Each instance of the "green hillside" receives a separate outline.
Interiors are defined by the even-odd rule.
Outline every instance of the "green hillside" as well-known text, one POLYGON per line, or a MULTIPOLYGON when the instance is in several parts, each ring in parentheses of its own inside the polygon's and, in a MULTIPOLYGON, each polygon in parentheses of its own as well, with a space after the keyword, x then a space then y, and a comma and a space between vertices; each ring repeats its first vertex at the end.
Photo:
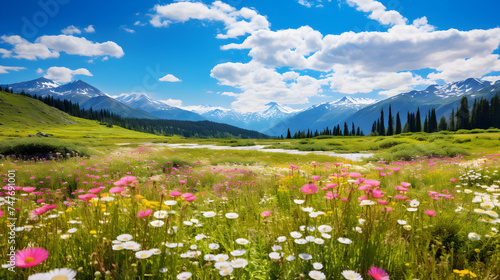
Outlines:
POLYGON ((100 124, 96 121, 79 118, 71 116, 38 100, 12 93, 0 92, 0 137, 23 137, 40 132, 51 134, 55 137, 64 138, 165 138, 158 136, 129 130, 116 126, 111 128, 100 124))

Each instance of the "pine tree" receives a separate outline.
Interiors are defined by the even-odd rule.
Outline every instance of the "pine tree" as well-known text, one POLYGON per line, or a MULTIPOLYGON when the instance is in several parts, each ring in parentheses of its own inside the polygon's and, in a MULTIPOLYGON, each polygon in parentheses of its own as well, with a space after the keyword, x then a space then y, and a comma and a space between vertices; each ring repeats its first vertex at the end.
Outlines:
POLYGON ((356 136, 361 136, 361 134, 360 127, 358 126, 356 134, 356 136))
POLYGON ((429 120, 429 124, 430 130, 431 133, 436 132, 438 131, 438 127, 437 118, 436 114, 435 109, 432 109, 431 111, 431 115, 429 120))
POLYGON ((500 128, 500 99, 497 92, 497 94, 491 99, 490 112, 490 117, 491 123, 490 125, 496 128, 500 128))
POLYGON ((474 101, 470 115, 469 124, 469 128, 473 129, 479 127, 478 118, 478 103, 476 99, 474 101))
POLYGON ((469 120, 470 116, 468 103, 468 99, 464 96, 461 100, 460 104, 460 108, 458 109, 456 113, 457 119, 457 129, 468 129, 469 127, 469 120))
POLYGON ((455 131, 456 124, 455 123, 455 112, 453 108, 449 118, 449 122, 448 131, 455 131))
POLYGON ((396 123, 395 134, 400 134, 402 131, 401 122, 399 112, 398 112, 396 116, 396 123))
POLYGON ((349 130, 348 126, 346 122, 344 122, 344 134, 342 135, 347 136, 349 136, 349 130))
POLYGON ((379 134, 380 135, 385 136, 385 131, 384 116, 383 109, 381 109, 380 123, 380 127, 378 132, 379 134))
POLYGON ((291 139, 291 134, 290 129, 288 129, 286 138, 289 139, 291 139))
POLYGON ((422 130, 421 119, 419 107, 418 106, 417 111, 415 118, 416 119, 415 122, 415 128, 414 132, 420 132, 422 130))
POLYGON ((394 121, 392 115, 391 104, 389 107, 388 124, 387 135, 389 136, 394 134, 394 121))
POLYGON ((423 126, 423 131, 427 133, 429 132, 428 119, 426 115, 423 126))
POLYGON ((446 117, 444 116, 442 116, 439 122, 438 126, 438 130, 441 131, 447 130, 447 126, 446 117))
POLYGON ((354 122, 352 122, 352 128, 350 134, 350 135, 355 136, 356 131, 355 128, 354 122))

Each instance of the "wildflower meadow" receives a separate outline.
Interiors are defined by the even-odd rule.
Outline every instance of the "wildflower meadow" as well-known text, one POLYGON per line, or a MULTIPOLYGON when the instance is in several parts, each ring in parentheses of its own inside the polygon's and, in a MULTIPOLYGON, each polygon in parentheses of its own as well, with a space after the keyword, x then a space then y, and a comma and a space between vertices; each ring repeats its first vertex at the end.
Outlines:
POLYGON ((437 279, 498 279, 500 272, 500 239, 498 234, 500 195, 499 155, 485 154, 466 157, 421 157, 406 161, 353 162, 334 157, 330 162, 303 161, 269 164, 211 164, 205 159, 189 158, 169 158, 155 148, 139 147, 95 156, 34 161, 8 157, 3 160, 0 169, 4 186, 0 194, 1 279, 200 279, 383 279, 437 279))

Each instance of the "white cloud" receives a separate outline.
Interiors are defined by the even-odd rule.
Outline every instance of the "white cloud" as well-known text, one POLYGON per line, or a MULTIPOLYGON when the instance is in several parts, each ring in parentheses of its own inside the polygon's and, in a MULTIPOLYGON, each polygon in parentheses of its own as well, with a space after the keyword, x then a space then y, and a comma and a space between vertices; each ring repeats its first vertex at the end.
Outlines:
POLYGON ((6 74, 10 72, 8 71, 17 71, 22 70, 27 68, 24 67, 18 67, 8 66, 4 66, 0 65, 0 74, 6 74))
POLYGON ((209 6, 199 2, 178 2, 166 5, 157 5, 153 8, 156 13, 151 16, 150 23, 155 27, 166 27, 175 22, 185 22, 191 20, 205 20, 210 21, 221 22, 225 25, 226 34, 218 34, 217 38, 223 39, 230 38, 235 38, 246 34, 250 34, 257 30, 269 28, 269 23, 266 18, 255 11, 245 7, 239 10, 231 6, 220 1, 215 1, 209 6))
POLYGON ((38 74, 41 74, 45 71, 43 69, 39 68, 36 70, 37 75, 38 74))
POLYGON ((124 55, 123 49, 118 45, 111 41, 100 43, 95 43, 84 38, 79 37, 75 37, 71 35, 65 35, 49 36, 45 35, 37 38, 34 44, 17 35, 8 36, 4 35, 0 37, 4 43, 5 42, 14 46, 10 51, 12 57, 20 59, 37 60, 38 58, 43 59, 59 57, 61 51, 71 55, 92 56, 106 56, 106 55, 119 58, 124 55))
POLYGON ((251 62, 246 64, 240 63, 226 63, 220 64, 214 67, 211 72, 211 77, 216 78, 221 85, 231 86, 240 89, 242 93, 225 93, 224 95, 236 97, 236 101, 232 103, 232 107, 244 112, 258 111, 266 108, 265 104, 272 101, 284 104, 301 104, 308 103, 310 97, 316 96, 323 90, 320 88, 328 82, 324 79, 319 80, 306 75, 301 76, 288 72, 281 74, 274 69, 265 67, 257 63, 251 62))
POLYGON ((159 81, 170 82, 180 82, 181 80, 176 77, 175 76, 171 74, 168 74, 163 77, 159 79, 159 81))
POLYGON ((123 25, 119 27, 128 33, 133 33, 131 34, 135 33, 135 30, 128 28, 125 26, 123 25))
POLYGON ((500 71, 500 64, 499 55, 491 54, 486 56, 474 57, 466 59, 459 59, 448 62, 443 64, 436 68, 440 73, 430 73, 428 77, 436 80, 440 79, 446 82, 450 82, 454 81, 463 80, 472 77, 481 77, 492 72, 500 71))
POLYGON ((94 33, 95 31, 95 27, 94 29, 93 25, 90 25, 85 28, 84 29, 85 32, 88 33, 94 33))
POLYGON ((7 58, 11 56, 11 52, 8 50, 1 48, 0 49, 0 54, 2 54, 2 58, 7 58))
POLYGON ((482 77, 481 80, 489 81, 493 83, 500 80, 500 76, 484 76, 486 77, 482 77))
POLYGON ((177 107, 181 107, 182 105, 182 100, 177 100, 169 98, 170 99, 164 100, 158 100, 161 102, 170 106, 177 107))
POLYGON ((352 7, 356 7, 357 11, 362 11, 370 14, 368 17, 371 19, 377 20, 380 23, 386 25, 406 25, 407 19, 402 16, 399 12, 392 10, 387 11, 385 6, 381 3, 377 1, 371 0, 347 0, 347 3, 352 7))
POLYGON ((306 0, 298 0, 298 2, 299 4, 309 8, 312 6, 312 3, 306 0))
POLYGON ((81 30, 73 25, 71 25, 65 28, 66 29, 61 30, 61 33, 69 35, 76 34, 81 34, 81 30))
POLYGON ((44 77, 48 79, 54 80, 58 82, 63 83, 71 82, 73 78, 74 75, 79 75, 92 76, 92 74, 87 69, 83 68, 81 68, 74 70, 64 67, 51 67, 47 70, 47 74, 44 77))
POLYGON ((103 57, 101 61, 106 61, 110 59, 108 58, 110 57, 106 56, 104 57, 103 57))
POLYGON ((144 26, 148 23, 142 23, 141 21, 137 21, 133 24, 136 26, 144 26))
POLYGON ((222 50, 235 49, 250 49, 249 55, 256 61, 262 64, 273 67, 288 66, 296 68, 308 68, 307 63, 307 56, 322 49, 323 47, 323 35, 317 31, 308 26, 303 26, 297 29, 289 29, 276 31, 264 30, 260 30, 255 32, 246 39, 243 43, 239 44, 234 43, 223 46, 222 50))

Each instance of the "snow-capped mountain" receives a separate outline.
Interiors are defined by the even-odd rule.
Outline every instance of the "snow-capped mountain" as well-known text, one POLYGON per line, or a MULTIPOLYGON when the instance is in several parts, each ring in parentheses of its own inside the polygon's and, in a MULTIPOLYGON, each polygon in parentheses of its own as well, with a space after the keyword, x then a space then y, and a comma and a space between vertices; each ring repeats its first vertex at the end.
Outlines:
POLYGON ((142 110, 137 109, 122 103, 113 99, 95 87, 83 81, 78 80, 62 85, 49 79, 43 77, 33 80, 24 82, 16 83, 9 85, 15 92, 19 92, 23 91, 40 96, 53 96, 56 98, 70 100, 74 103, 78 103, 81 108, 88 109, 99 110, 103 109, 125 117, 129 117, 155 119, 157 117, 142 110))
POLYGON ((389 106, 392 106, 392 113, 394 118, 399 111, 402 124, 406 123, 407 116, 407 112, 416 112, 419 108, 423 119, 428 111, 435 108, 438 120, 442 116, 448 117, 453 109, 457 109, 463 96, 468 96, 470 103, 475 98, 485 97, 489 100, 498 89, 500 87, 500 83, 493 84, 490 82, 472 78, 443 85, 432 85, 423 90, 415 90, 405 93, 399 94, 363 108, 353 114, 346 119, 347 123, 354 122, 366 133, 369 133, 372 124, 380 115, 382 108, 387 116, 389 106))
POLYGON ((81 80, 76 80, 71 82, 54 88, 49 91, 53 93, 64 96, 65 95, 82 95, 91 98, 99 96, 105 96, 107 95, 95 87, 81 80))
POLYGON ((323 130, 327 127, 332 128, 343 121, 346 117, 367 106, 376 102, 376 100, 367 98, 357 98, 346 96, 332 102, 327 102, 311 106, 295 115, 280 122, 263 133, 271 135, 286 135, 288 128, 293 133, 299 131, 310 129, 319 131, 323 130))
POLYGON ((268 129, 283 120, 297 114, 301 110, 296 110, 284 105, 279 104, 275 102, 271 102, 266 105, 265 110, 257 112, 243 112, 233 109, 227 109, 219 107, 201 106, 195 106, 183 107, 184 109, 188 109, 199 114, 209 120, 216 122, 220 122, 236 126, 247 129, 256 130, 261 132, 268 129))
POLYGON ((168 105, 161 101, 155 100, 143 93, 132 93, 130 94, 123 94, 115 97, 116 100, 128 105, 136 109, 140 109, 158 117, 163 119, 186 120, 197 121, 201 120, 205 120, 205 118, 196 113, 195 113, 175 107, 168 105))

